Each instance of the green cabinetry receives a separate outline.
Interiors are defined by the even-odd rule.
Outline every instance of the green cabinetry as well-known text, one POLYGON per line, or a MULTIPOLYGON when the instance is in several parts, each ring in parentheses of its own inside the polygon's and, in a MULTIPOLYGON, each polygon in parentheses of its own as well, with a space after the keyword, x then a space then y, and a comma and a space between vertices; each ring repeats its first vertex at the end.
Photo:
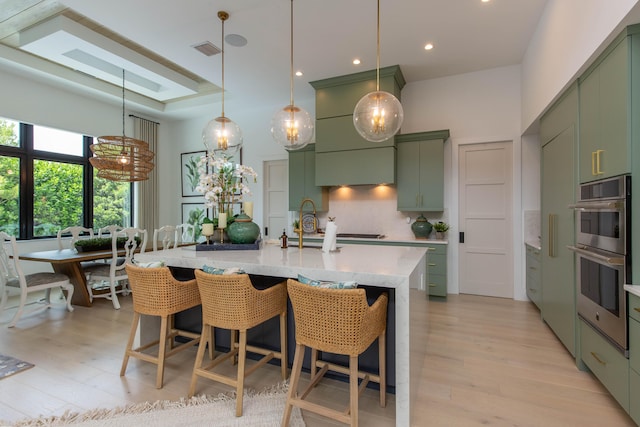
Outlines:
POLYGON ((541 118, 541 134, 548 139, 542 141, 541 172, 541 218, 542 222, 541 239, 542 294, 540 307, 543 320, 547 323, 572 355, 576 354, 575 342, 576 336, 575 270, 574 256, 566 247, 574 244, 575 230, 574 212, 568 209, 568 204, 574 202, 577 184, 575 169, 578 102, 576 84, 541 118))
POLYGON ((631 52, 632 42, 628 33, 623 33, 579 80, 580 135, 579 154, 580 183, 627 173, 631 172, 631 165, 629 153, 630 135, 628 124, 630 119, 631 52))
POLYGON ((301 203, 303 199, 308 198, 312 199, 316 206, 317 211, 328 211, 328 188, 317 186, 315 184, 315 174, 316 166, 315 159, 314 144, 311 144, 306 147, 298 151, 290 151, 288 163, 289 169, 289 211, 298 211, 301 203))
POLYGON ((629 360, 597 332, 581 319, 579 323, 580 333, 580 347, 582 360, 592 372, 624 409, 629 412, 629 360))
POLYGON ((529 245, 525 245, 526 249, 526 293, 529 299, 540 309, 542 298, 541 273, 540 263, 541 253, 540 249, 534 247, 529 245))
POLYGON ((422 247, 427 249, 427 255, 426 282, 428 297, 436 297, 447 298, 447 243, 437 243, 427 242, 410 242, 384 241, 377 240, 373 241, 370 239, 360 240, 354 239, 344 240, 338 239, 338 243, 347 244, 364 244, 371 245, 394 246, 422 247))
MULTIPOLYGON (((395 142, 394 138, 375 144, 367 141, 358 134, 353 124, 353 111, 358 101, 366 94, 376 90, 376 70, 358 73, 316 81, 310 83, 316 91, 316 170, 315 183, 323 186, 396 183, 395 167, 396 161, 395 142)), ((380 90, 387 91, 400 99, 400 93, 406 82, 398 66, 380 68, 380 90)))
POLYGON ((428 251, 428 273, 427 277, 428 295, 438 297, 447 297, 447 266, 446 255, 447 245, 441 244, 436 245, 431 245, 427 247, 428 251))
POLYGON ((444 211, 444 142, 449 136, 449 130, 426 132, 396 135, 397 151, 397 211, 444 211))
POLYGON ((629 361, 630 365, 629 376, 629 414, 636 423, 640 426, 640 297, 630 293, 628 294, 629 328, 629 361))

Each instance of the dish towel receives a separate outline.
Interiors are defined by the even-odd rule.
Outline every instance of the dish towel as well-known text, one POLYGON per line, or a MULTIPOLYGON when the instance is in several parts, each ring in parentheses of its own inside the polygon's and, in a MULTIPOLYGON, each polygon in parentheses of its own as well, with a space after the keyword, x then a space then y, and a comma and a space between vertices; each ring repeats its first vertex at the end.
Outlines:
POLYGON ((328 221, 326 227, 322 248, 322 251, 326 253, 337 250, 336 249, 337 229, 337 225, 332 221, 328 221))

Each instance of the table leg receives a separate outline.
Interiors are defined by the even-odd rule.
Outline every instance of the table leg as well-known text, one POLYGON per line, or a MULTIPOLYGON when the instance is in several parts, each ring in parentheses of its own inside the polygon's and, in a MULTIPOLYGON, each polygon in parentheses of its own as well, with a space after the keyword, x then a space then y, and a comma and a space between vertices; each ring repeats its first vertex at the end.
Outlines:
POLYGON ((70 262, 68 263, 52 263, 53 270, 57 273, 61 273, 67 275, 74 287, 74 291, 72 300, 72 304, 75 305, 90 307, 91 305, 89 294, 86 285, 87 285, 86 278, 81 266, 81 262, 70 262))

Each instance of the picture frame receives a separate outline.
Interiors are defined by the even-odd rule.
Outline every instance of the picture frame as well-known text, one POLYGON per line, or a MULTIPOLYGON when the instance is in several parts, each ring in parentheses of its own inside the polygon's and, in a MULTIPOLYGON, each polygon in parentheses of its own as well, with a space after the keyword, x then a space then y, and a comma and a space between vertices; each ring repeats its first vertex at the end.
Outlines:
POLYGON ((180 161, 182 197, 194 197, 201 196, 203 195, 195 190, 195 189, 198 184, 199 178, 198 167, 198 163, 203 155, 206 155, 206 151, 200 151, 181 153, 180 157, 180 161))
POLYGON ((200 203, 181 203, 181 209, 182 215, 181 217, 182 223, 186 223, 190 224, 194 226, 194 236, 197 242, 201 234, 201 226, 202 222, 205 217, 209 217, 209 209, 204 206, 204 201, 200 203))

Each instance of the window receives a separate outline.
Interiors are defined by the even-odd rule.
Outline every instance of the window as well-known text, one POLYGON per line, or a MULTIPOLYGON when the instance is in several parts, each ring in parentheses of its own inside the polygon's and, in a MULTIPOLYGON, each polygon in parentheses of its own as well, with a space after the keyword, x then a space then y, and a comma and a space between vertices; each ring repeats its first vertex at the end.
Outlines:
POLYGON ((132 223, 132 184, 110 181, 98 178, 89 161, 90 152, 89 147, 93 141, 92 137, 79 134, 0 118, 0 230, 22 239, 55 236, 59 229, 75 225, 97 228, 113 224, 129 227, 132 223))

